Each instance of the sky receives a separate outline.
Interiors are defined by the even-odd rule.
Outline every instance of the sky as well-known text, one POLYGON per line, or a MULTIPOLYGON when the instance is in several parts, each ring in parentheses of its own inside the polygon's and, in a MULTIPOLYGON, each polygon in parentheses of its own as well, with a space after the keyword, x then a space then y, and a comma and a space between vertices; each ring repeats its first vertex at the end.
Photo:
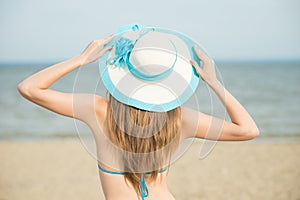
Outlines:
POLYGON ((0 0, 0 62, 4 63, 13 62, 48 62, 64 60, 80 54, 92 40, 106 37, 112 33, 119 27, 128 23, 137 23, 149 26, 160 27, 176 30, 188 35, 200 44, 213 59, 228 61, 300 60, 300 0, 206 0, 153 0, 149 1, 137 0, 80 0, 0 0))

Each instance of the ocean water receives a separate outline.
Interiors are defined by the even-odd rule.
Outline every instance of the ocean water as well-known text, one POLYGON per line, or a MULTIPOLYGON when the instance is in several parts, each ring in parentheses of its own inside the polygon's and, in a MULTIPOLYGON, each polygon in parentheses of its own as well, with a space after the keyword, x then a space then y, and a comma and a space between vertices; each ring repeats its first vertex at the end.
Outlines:
MULTIPOLYGON (((261 133, 260 138, 270 139, 279 138, 291 138, 295 139, 300 138, 300 63, 217 63, 217 68, 221 76, 225 86, 246 108, 257 123, 261 133)), ((18 93, 17 88, 18 83, 32 74, 54 63, 46 64, 2 64, 0 67, 0 89, 1 93, 0 98, 0 140, 26 140, 50 138, 78 137, 73 119, 57 115, 26 100, 18 93)), ((76 75, 79 71, 74 71, 64 77, 55 84, 53 88, 61 91, 72 92, 76 75)), ((86 80, 95 79, 98 71, 96 64, 91 67, 91 71, 82 75, 86 80)), ((99 94, 103 95, 106 90, 100 88, 99 94)))

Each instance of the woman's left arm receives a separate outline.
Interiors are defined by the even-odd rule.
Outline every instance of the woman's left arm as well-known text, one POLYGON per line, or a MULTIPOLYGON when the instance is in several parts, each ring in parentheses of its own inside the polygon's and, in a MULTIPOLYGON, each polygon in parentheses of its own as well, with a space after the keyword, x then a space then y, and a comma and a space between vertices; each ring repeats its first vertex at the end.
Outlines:
POLYGON ((114 36, 114 34, 104 39, 95 40, 90 43, 80 56, 79 55, 67 60, 44 69, 31 76, 23 81, 18 85, 18 89, 21 95, 30 101, 52 111, 65 116, 72 117, 76 118, 83 121, 86 121, 87 114, 89 109, 86 106, 86 101, 78 101, 83 105, 76 105, 76 113, 79 113, 75 115, 73 109, 73 99, 75 94, 80 98, 88 98, 86 97, 102 98, 93 94, 79 94, 65 93, 49 89, 49 87, 62 77, 72 71, 80 67, 89 63, 93 62, 99 58, 107 51, 112 49, 112 47, 104 47, 114 36), (78 108, 82 107, 82 113, 78 108))

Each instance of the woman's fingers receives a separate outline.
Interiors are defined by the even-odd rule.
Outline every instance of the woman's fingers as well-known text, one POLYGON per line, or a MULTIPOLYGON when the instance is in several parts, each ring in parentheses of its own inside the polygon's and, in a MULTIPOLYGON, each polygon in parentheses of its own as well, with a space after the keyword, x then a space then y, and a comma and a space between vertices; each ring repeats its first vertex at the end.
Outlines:
POLYGON ((199 65, 195 60, 190 60, 190 62, 195 68, 198 74, 201 78, 204 81, 208 83, 213 82, 218 78, 216 78, 215 65, 213 59, 212 59, 204 52, 198 47, 195 44, 194 48, 195 52, 196 53, 198 58, 203 62, 203 66, 201 68, 199 65))
POLYGON ((195 67, 196 71, 198 74, 198 75, 202 77, 202 69, 201 68, 196 61, 192 60, 190 60, 190 63, 195 67))
POLYGON ((104 47, 100 52, 100 57, 102 55, 107 51, 113 50, 111 49, 114 47, 110 46, 106 46, 108 47, 104 47))
POLYGON ((82 53, 81 56, 83 60, 83 64, 81 65, 84 65, 88 63, 93 62, 98 59, 106 52, 110 50, 112 50, 112 46, 106 46, 104 45, 108 43, 113 39, 114 35, 115 34, 113 34, 108 37, 103 39, 94 40, 91 42, 90 43, 82 53))
POLYGON ((201 61, 206 62, 210 60, 210 57, 204 52, 196 45, 194 45, 194 49, 196 53, 196 54, 200 60, 203 60, 201 61))
POLYGON ((100 39, 94 40, 89 44, 93 44, 97 46, 101 47, 106 44, 110 42, 113 38, 115 35, 113 34, 108 37, 100 39))
POLYGON ((104 44, 110 43, 109 42, 114 38, 115 34, 112 34, 108 37, 103 39, 105 40, 103 40, 104 44))

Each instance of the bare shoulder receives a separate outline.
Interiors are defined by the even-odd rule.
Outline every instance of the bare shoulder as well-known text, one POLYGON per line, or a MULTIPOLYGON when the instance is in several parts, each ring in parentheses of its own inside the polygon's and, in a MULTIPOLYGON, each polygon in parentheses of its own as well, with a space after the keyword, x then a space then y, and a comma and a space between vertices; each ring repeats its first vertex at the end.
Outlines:
POLYGON ((89 127, 96 141, 97 141, 102 137, 100 137, 106 127, 105 128, 106 115, 106 111, 108 103, 106 99, 103 97, 93 94, 84 94, 79 96, 80 100, 79 103, 83 105, 81 106, 76 106, 81 108, 79 109, 81 110, 77 110, 77 113, 80 113, 82 121, 89 127))
POLYGON ((108 102, 106 98, 96 95, 95 94, 94 101, 94 108, 97 120, 99 121, 101 125, 103 125, 106 118, 106 115, 108 102))
POLYGON ((182 116, 182 120, 181 124, 182 128, 181 127, 183 138, 185 138, 194 137, 197 131, 200 119, 200 114, 199 112, 189 108, 185 107, 181 107, 182 116))

